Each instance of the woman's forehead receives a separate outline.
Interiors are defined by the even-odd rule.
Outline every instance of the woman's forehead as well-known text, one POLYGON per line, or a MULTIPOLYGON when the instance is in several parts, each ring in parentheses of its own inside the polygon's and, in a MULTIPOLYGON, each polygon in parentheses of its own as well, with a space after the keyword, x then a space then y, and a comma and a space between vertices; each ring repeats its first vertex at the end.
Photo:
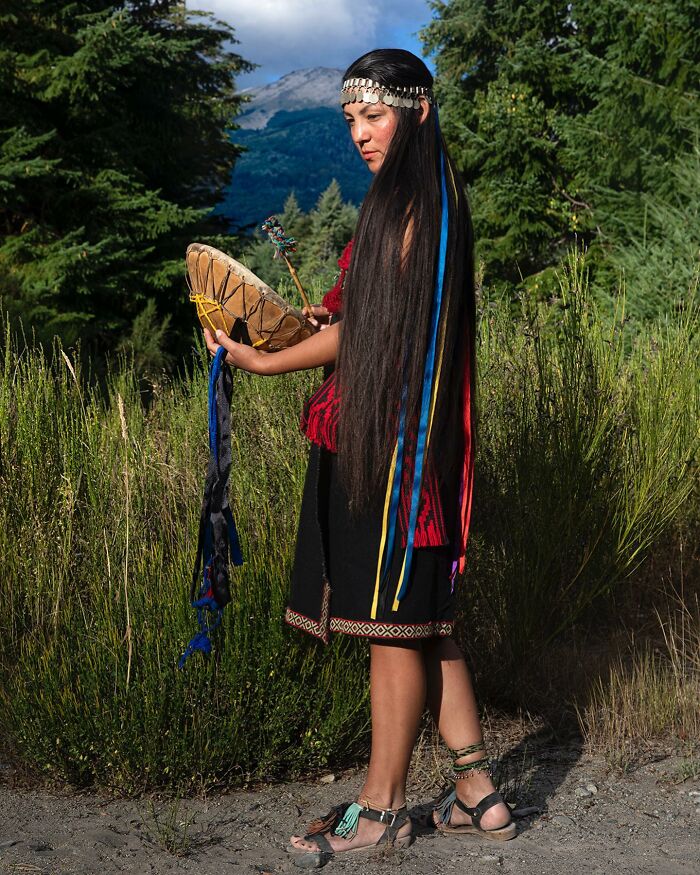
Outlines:
POLYGON ((369 113, 386 112, 390 112, 394 110, 380 102, 375 104, 361 103, 349 103, 344 105, 343 108, 344 115, 354 117, 363 116, 369 113))

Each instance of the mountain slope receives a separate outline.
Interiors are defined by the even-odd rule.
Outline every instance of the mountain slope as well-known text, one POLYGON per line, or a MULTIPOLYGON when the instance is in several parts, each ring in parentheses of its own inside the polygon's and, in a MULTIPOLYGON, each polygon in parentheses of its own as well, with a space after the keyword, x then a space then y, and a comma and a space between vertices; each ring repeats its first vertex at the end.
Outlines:
POLYGON ((350 139, 338 100, 341 71, 314 68, 288 74, 276 83, 257 89, 246 113, 237 120, 241 128, 232 133, 232 139, 247 150, 237 161, 231 180, 217 211, 227 217, 234 230, 260 224, 268 215, 281 211, 287 195, 294 190, 302 210, 309 211, 334 177, 340 185, 344 200, 360 204, 372 178, 350 139))
POLYGON ((292 72, 272 83, 244 93, 253 98, 246 109, 237 119, 237 123, 241 129, 263 129, 278 111, 293 111, 317 108, 323 106, 334 108, 339 107, 339 95, 342 71, 338 69, 318 67, 292 72))

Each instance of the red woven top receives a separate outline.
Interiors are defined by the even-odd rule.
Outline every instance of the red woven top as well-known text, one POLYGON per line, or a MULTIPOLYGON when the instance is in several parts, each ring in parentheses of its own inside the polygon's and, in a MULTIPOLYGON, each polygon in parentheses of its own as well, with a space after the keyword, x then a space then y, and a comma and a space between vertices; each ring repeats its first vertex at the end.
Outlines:
MULTIPOLYGON (((333 452, 337 452, 337 433, 340 399, 337 389, 336 371, 330 375, 305 404, 300 423, 301 430, 311 441, 333 452)), ((415 547, 441 546, 449 542, 447 535, 437 481, 433 470, 429 469, 424 477, 420 498, 414 542, 415 547)), ((414 463, 415 435, 412 441, 407 432, 399 510, 399 523, 402 535, 402 547, 406 546, 414 463)), ((342 311, 342 291, 352 252, 353 240, 346 247, 338 261, 340 274, 335 286, 322 298, 322 303, 332 314, 342 311)))
POLYGON ((346 246, 337 262, 340 269, 340 273, 337 281, 333 288, 326 293, 322 300, 322 305, 331 313, 338 313, 342 308, 342 292, 347 271, 349 267, 354 240, 351 240, 346 246))

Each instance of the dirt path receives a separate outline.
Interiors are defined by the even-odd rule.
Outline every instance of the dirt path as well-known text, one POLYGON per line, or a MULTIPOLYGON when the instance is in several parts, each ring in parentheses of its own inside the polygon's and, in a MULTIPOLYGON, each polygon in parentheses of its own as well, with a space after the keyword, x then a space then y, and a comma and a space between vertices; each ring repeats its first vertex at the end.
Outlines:
MULTIPOLYGON (((503 844, 472 838, 445 837, 419 827, 417 840, 407 851, 375 851, 368 855, 335 858, 326 868, 326 872, 394 872, 399 866, 405 875, 458 872, 578 875, 601 875, 613 872, 656 875, 687 875, 700 873, 700 779, 678 783, 682 759, 671 755, 622 777, 609 774, 601 760, 580 754, 576 747, 547 747, 540 750, 520 789, 518 805, 536 807, 538 812, 520 819, 517 839, 503 844)), ((48 792, 13 788, 10 781, 0 787, 0 872, 92 875, 184 873, 203 875, 300 872, 285 851, 287 836, 338 802, 353 798, 363 777, 356 772, 330 782, 283 784, 255 791, 174 803, 105 799, 96 795, 53 795, 48 792)), ((418 803, 421 797, 413 792, 408 803, 418 803)), ((421 809, 416 807, 413 814, 420 820, 421 809)))

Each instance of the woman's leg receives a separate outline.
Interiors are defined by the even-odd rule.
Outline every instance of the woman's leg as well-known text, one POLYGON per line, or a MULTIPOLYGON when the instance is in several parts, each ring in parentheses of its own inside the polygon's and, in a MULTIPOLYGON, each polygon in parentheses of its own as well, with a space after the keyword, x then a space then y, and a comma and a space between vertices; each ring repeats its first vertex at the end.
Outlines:
MULTIPOLYGON (((371 700, 372 742, 370 760, 367 776, 358 800, 365 800, 371 807, 396 809, 404 805, 407 773, 421 718, 425 705, 426 688, 425 665, 420 643, 387 643, 371 642, 370 695, 371 700)), ((360 817, 357 835, 351 840, 331 835, 327 836, 333 848, 340 851, 376 843, 387 825, 360 817)), ((295 835, 291 840, 293 845, 304 850, 318 850, 314 841, 307 842, 295 835)), ((397 835, 402 837, 410 832, 410 824, 406 824, 397 835)))
MULTIPOLYGON (((441 735, 449 748, 457 750, 481 741, 483 736, 470 674, 461 651, 452 638, 434 638, 424 643, 424 652, 427 680, 427 704, 441 735)), ((487 771, 473 770, 455 782, 457 796, 467 806, 474 807, 482 798, 496 789, 487 771)), ((509 822, 510 813, 502 802, 484 812, 480 825, 485 829, 495 829, 509 822)), ((469 823, 471 817, 454 807, 450 824, 456 826, 469 823)), ((457 759, 458 763, 468 763, 482 758, 485 754, 480 751, 457 759)))

